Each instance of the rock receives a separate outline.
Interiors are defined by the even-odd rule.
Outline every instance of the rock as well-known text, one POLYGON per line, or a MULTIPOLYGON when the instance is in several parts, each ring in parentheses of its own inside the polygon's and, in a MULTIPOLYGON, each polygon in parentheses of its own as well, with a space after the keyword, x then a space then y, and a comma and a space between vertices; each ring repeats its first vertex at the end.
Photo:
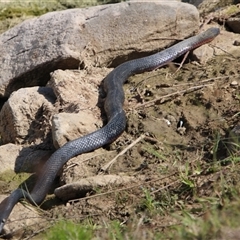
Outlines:
POLYGON ((58 197, 65 201, 69 200, 70 199, 78 198, 83 196, 88 192, 93 191, 95 188, 100 187, 113 185, 111 186, 117 186, 128 183, 137 183, 139 180, 135 177, 126 176, 114 175, 98 175, 96 176, 90 177, 83 179, 80 180, 80 181, 65 185, 56 189, 55 188, 54 194, 58 197))
POLYGON ((53 127, 53 140, 57 149, 68 141, 74 139, 91 132, 102 126, 99 108, 96 106, 98 102, 98 84, 109 71, 109 69, 101 70, 97 68, 90 74, 84 78, 87 74, 86 71, 67 71, 58 70, 53 73, 50 83, 54 90, 49 87, 36 87, 21 89, 13 93, 5 105, 0 115, 1 124, 0 128, 3 142, 17 142, 26 145, 25 147, 17 145, 11 144, 6 144, 1 147, 0 157, 2 164, 1 172, 11 168, 16 172, 34 172, 49 158, 52 151, 45 150, 50 146, 45 143, 52 139, 48 136, 53 127), (51 125, 51 120, 52 116, 58 109, 53 110, 53 104, 56 98, 53 91, 58 95, 58 103, 69 110, 72 105, 77 107, 77 113, 61 113, 54 115, 51 125), (31 147, 26 147, 30 143, 41 144, 43 149, 31 147), (11 155, 9 158, 9 149, 11 149, 11 155))
MULTIPOLYGON (((197 61, 203 63, 201 64, 206 64, 208 60, 212 58, 216 52, 216 50, 213 46, 219 41, 219 38, 217 36, 210 44, 206 44, 202 46, 199 48, 193 50, 194 57, 195 57, 197 61)), ((200 31, 204 31, 208 29, 209 27, 210 26, 206 26, 200 31)), ((219 50, 218 52, 220 52, 219 50)), ((222 35, 222 32, 221 33, 222 35)))
POLYGON ((0 115, 0 129, 1 139, 3 144, 11 142, 14 143, 29 144, 33 143, 38 144, 48 140, 47 135, 49 127, 50 116, 52 112, 53 108, 53 104, 56 98, 51 88, 47 87, 34 87, 30 88, 26 88, 20 89, 12 94, 9 99, 4 105, 1 110, 0 115))
POLYGON ((240 33, 240 17, 232 17, 230 18, 226 21, 226 22, 230 29, 235 33, 240 33))
POLYGON ((14 170, 15 168, 15 164, 16 160, 19 155, 20 152, 22 148, 22 146, 9 143, 9 144, 4 145, 0 146, 0 166, 1 164, 0 173, 1 173, 5 171, 10 169, 14 170), (10 153, 12 154, 9 154, 10 153))
POLYGON ((109 70, 94 68, 93 72, 87 74, 85 70, 80 71, 58 70, 51 74, 51 79, 49 83, 56 95, 60 106, 64 106, 66 112, 57 114, 55 114, 52 120, 52 137, 55 148, 59 148, 68 141, 75 139, 94 131, 102 126, 102 122, 100 116, 101 114, 98 106, 99 98, 99 85, 102 80, 109 70))
MULTIPOLYGON (((35 229, 39 230, 42 226, 42 229, 45 225, 46 227, 47 221, 42 218, 39 214, 35 208, 28 204, 26 205, 20 204, 22 203, 17 203, 14 208, 4 227, 4 231, 2 233, 5 237, 10 238, 14 235, 15 239, 23 239, 25 235, 26 237, 26 232, 34 231, 35 229)), ((5 195, 0 195, 0 202, 4 200, 7 196, 5 195)))
POLYGON ((235 40, 233 43, 234 46, 240 46, 240 41, 239 40, 235 40))
POLYGON ((52 152, 53 151, 41 150, 39 149, 37 150, 33 148, 29 147, 25 147, 21 146, 10 143, 0 146, 0 163, 1 167, 0 169, 0 173, 4 173, 3 172, 10 169, 16 172, 16 173, 25 172, 31 173, 36 172, 36 170, 40 168, 43 163, 49 158, 52 152))
POLYGON ((86 108, 90 109, 96 107, 98 100, 99 90, 99 86, 104 77, 111 71, 104 68, 92 68, 90 72, 83 70, 57 70, 52 73, 48 86, 50 86, 53 90, 58 99, 58 102, 62 105, 68 106, 69 104, 73 105, 78 105, 81 110, 86 108))
MULTIPOLYGON (((240 58, 240 50, 239 46, 234 46, 233 42, 239 39, 238 34, 221 29, 220 34, 220 35, 215 38, 209 45, 204 45, 200 48, 197 49, 193 51, 194 55, 203 63, 204 63, 213 56, 223 55, 224 51, 236 58, 240 58)), ((210 24, 208 25, 203 27, 202 31, 203 31, 211 27, 216 27, 216 24, 210 24)))
POLYGON ((96 119, 93 114, 89 111, 87 115, 86 111, 83 113, 60 113, 54 116, 52 122, 52 131, 53 141, 55 148, 59 148, 67 142, 78 138, 82 136, 97 130, 96 125, 96 119))
POLYGON ((8 97, 12 92, 20 88, 38 85, 45 85, 50 77, 50 73, 57 69, 75 69, 79 67, 90 68, 92 65, 101 67, 110 65, 115 66, 131 58, 139 57, 160 49, 175 42, 168 39, 182 39, 188 37, 198 30, 199 22, 199 17, 197 9, 192 5, 179 2, 156 2, 135 3, 124 2, 117 4, 99 6, 83 9, 73 9, 62 11, 48 13, 44 15, 33 19, 27 20, 11 29, 0 35, 0 60, 1 64, 0 85, 0 96, 4 96, 8 97))
POLYGON ((230 85, 231 87, 235 87, 236 88, 239 84, 239 82, 235 80, 231 82, 230 85))

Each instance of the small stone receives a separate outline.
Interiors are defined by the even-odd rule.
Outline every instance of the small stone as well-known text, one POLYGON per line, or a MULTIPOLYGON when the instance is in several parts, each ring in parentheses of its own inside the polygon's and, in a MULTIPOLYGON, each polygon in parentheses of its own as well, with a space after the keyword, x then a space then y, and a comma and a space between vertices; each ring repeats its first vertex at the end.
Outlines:
POLYGON ((177 121, 175 117, 172 115, 170 114, 166 116, 166 119, 171 123, 176 123, 177 121))
POLYGON ((240 46, 240 41, 239 40, 235 40, 233 43, 234 46, 240 46))
POLYGON ((238 81, 235 80, 231 82, 230 85, 230 86, 235 87, 239 85, 238 81))
POLYGON ((185 135, 186 131, 186 128, 184 127, 179 127, 178 126, 177 131, 180 135, 185 135))

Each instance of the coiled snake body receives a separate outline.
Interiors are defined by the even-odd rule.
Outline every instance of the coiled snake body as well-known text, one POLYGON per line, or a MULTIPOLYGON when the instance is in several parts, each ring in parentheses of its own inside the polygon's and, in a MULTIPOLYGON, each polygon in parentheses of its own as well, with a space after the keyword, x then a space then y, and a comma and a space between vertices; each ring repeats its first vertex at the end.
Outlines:
POLYGON ((108 123, 102 128, 94 132, 67 143, 56 151, 53 154, 45 164, 31 193, 26 192, 22 189, 17 189, 12 192, 10 196, 3 200, 0 204, 0 233, 15 204, 22 198, 28 199, 32 204, 39 204, 43 201, 51 186, 58 172, 67 161, 73 157, 80 154, 94 150, 112 142, 124 131, 126 124, 126 120, 125 113, 123 109, 124 93, 122 86, 129 77, 134 74, 152 70, 161 67, 179 56, 212 40, 219 34, 219 28, 211 28, 206 31, 195 36, 187 39, 163 51, 150 56, 126 62, 120 65, 107 75, 104 81, 104 89, 106 93, 105 105, 104 106, 108 119, 108 123))

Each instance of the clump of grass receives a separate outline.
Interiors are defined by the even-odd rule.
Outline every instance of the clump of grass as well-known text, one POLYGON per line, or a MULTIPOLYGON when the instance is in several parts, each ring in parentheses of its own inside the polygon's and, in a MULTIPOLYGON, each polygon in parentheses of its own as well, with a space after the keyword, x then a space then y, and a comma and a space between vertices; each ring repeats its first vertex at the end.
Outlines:
POLYGON ((93 229, 89 226, 78 224, 75 223, 71 221, 60 221, 48 230, 45 234, 44 238, 48 240, 57 240, 55 239, 62 240, 72 240, 81 239, 88 240, 93 239, 93 229))
POLYGON ((143 209, 145 209, 150 213, 154 212, 159 204, 154 198, 151 194, 151 192, 147 189, 143 189, 144 194, 145 196, 142 201, 142 205, 143 209))
POLYGON ((120 0, 107 0, 109 1, 103 0, 84 0, 80 1, 76 0, 60 0, 44 1, 34 0, 30 1, 26 0, 14 0, 16 1, 1 2, 0 5, 0 20, 7 19, 5 18, 10 18, 19 17, 25 15, 38 16, 51 11, 62 10, 72 8, 79 8, 91 6, 108 3, 117 3, 122 1, 120 0))
POLYGON ((204 214, 200 217, 197 217, 190 213, 190 211, 184 210, 181 215, 176 216, 180 221, 179 225, 174 227, 175 229, 173 236, 176 239, 184 239, 188 240, 193 239, 230 239, 227 235, 230 231, 232 232, 239 231, 238 226, 239 228, 238 220, 240 216, 239 210, 240 206, 239 201, 233 202, 221 208, 215 205, 206 210, 204 214))
POLYGON ((109 231, 108 236, 109 234, 109 239, 116 240, 122 240, 126 239, 124 237, 123 227, 124 228, 119 221, 115 220, 116 221, 112 221, 109 226, 108 231, 109 231))
POLYGON ((1 33, 27 19, 33 17, 42 15, 48 12, 63 10, 73 8, 80 8, 87 7, 104 4, 108 3, 112 3, 121 2, 121 0, 110 1, 100 0, 58 0, 46 1, 34 0, 30 1, 26 0, 16 0, 14 1, 0 2, 0 33, 1 33))

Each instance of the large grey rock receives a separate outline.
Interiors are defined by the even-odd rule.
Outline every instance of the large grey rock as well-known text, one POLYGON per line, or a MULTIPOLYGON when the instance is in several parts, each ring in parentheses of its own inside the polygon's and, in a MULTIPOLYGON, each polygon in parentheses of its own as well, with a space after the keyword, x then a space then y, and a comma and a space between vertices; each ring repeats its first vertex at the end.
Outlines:
POLYGON ((74 9, 49 13, 33 19, 27 20, 4 33, 0 37, 0 60, 1 64, 0 77, 0 96, 9 96, 11 92, 23 87, 39 85, 45 85, 50 77, 50 72, 59 69, 75 69, 79 67, 104 66, 112 64, 114 66, 130 58, 138 57, 160 49, 174 42, 174 39, 182 39, 191 35, 198 30, 199 22, 199 17, 197 9, 192 5, 173 1, 156 2, 142 2, 122 3, 109 5, 105 5, 84 9, 74 9))

